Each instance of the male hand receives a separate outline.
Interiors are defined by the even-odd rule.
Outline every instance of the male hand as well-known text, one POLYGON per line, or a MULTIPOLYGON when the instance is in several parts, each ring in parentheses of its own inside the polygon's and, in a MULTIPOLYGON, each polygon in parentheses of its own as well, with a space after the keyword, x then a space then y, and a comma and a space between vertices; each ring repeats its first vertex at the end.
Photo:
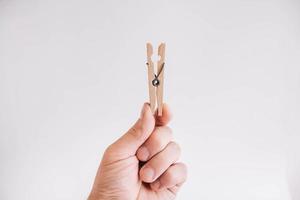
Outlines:
POLYGON ((186 179, 187 174, 186 166, 182 163, 176 163, 180 155, 180 149, 179 145, 172 141, 172 136, 171 129, 166 126, 171 118, 170 110, 165 104, 163 107, 163 116, 153 116, 150 109, 149 105, 145 102, 140 117, 130 130, 106 149, 96 176, 92 190, 89 196, 89 200, 170 200, 175 199, 177 192, 186 179))

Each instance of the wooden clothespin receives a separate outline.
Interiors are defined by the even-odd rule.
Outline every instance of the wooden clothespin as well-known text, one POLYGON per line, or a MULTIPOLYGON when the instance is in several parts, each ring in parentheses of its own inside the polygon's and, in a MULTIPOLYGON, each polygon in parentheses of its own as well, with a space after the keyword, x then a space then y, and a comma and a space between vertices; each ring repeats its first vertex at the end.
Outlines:
POLYGON ((153 48, 151 44, 147 42, 147 56, 148 76, 149 95, 150 99, 150 105, 152 113, 155 114, 156 106, 157 104, 158 116, 162 116, 163 96, 164 75, 165 55, 165 43, 161 43, 158 48, 158 51, 159 59, 157 62, 157 69, 155 74, 154 68, 154 64, 152 60, 151 61, 151 57, 153 54, 153 48))

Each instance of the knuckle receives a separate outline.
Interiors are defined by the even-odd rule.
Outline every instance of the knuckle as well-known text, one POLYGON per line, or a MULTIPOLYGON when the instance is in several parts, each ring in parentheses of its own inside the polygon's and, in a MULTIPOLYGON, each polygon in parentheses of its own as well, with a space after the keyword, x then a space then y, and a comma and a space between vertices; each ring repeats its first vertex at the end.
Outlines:
POLYGON ((168 135, 172 134, 172 129, 170 127, 166 126, 158 126, 160 127, 156 127, 156 132, 162 133, 165 134, 170 134, 168 135))
POLYGON ((157 127, 155 131, 155 134, 153 134, 154 139, 157 140, 161 141, 164 145, 165 146, 172 138, 172 132, 171 128, 170 128, 166 126, 162 127, 157 127))
POLYGON ((182 167, 185 174, 187 175, 188 174, 188 170, 186 164, 182 163, 182 167))
POLYGON ((181 153, 181 149, 178 143, 172 141, 172 142, 169 143, 171 149, 173 149, 176 153, 180 154, 181 153))
POLYGON ((178 163, 179 166, 183 174, 183 178, 182 182, 185 182, 187 178, 188 172, 186 164, 182 163, 178 163))
POLYGON ((150 142, 152 143, 148 145, 150 146, 154 149, 156 150, 160 149, 164 146, 164 142, 162 141, 158 135, 152 138, 152 141, 148 142, 150 143, 150 142))
POLYGON ((149 138, 146 144, 148 146, 149 146, 156 151, 160 151, 166 147, 168 143, 172 140, 172 134, 171 136, 169 128, 163 127, 157 127, 154 134, 149 138))
POLYGON ((163 177, 161 180, 162 183, 163 181, 163 184, 170 184, 170 183, 178 185, 183 184, 187 179, 187 168, 185 164, 183 163, 178 163, 174 164, 165 172, 163 177))
POLYGON ((173 133, 172 129, 168 126, 164 126, 163 129, 164 127, 164 132, 166 132, 168 134, 172 134, 173 133))
POLYGON ((167 126, 164 127, 165 136, 170 140, 171 140, 173 136, 173 132, 171 128, 167 126))
POLYGON ((164 182, 167 184, 167 183, 171 183, 175 181, 176 179, 177 178, 175 173, 172 173, 172 171, 166 171, 165 174, 163 181, 164 182))

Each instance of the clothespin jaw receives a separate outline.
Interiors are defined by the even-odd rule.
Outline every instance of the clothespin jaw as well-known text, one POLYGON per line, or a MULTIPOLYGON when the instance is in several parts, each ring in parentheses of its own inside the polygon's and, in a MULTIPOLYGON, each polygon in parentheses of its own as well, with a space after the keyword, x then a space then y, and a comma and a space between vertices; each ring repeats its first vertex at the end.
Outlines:
POLYGON ((154 70, 154 64, 151 59, 151 58, 153 54, 153 48, 151 44, 149 43, 147 43, 147 58, 148 76, 148 81, 149 91, 150 105, 152 113, 154 114, 156 106, 156 102, 155 87, 152 86, 152 79, 153 81, 155 77, 154 70))
POLYGON ((158 53, 159 59, 157 62, 157 66, 156 75, 155 73, 153 60, 152 62, 151 57, 153 54, 153 48, 151 44, 147 43, 147 56, 148 76, 148 85, 149 89, 150 105, 152 113, 155 114, 156 104, 157 106, 158 116, 162 116, 163 99, 163 95, 164 75, 165 53, 165 44, 161 43, 158 48, 158 53))

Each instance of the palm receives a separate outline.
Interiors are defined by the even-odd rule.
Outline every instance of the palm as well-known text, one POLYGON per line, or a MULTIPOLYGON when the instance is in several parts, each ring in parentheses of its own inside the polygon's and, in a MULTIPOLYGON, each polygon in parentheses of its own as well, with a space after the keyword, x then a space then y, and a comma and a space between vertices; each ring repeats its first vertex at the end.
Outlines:
POLYGON ((136 156, 131 156, 131 157, 114 162, 110 163, 103 163, 102 169, 103 174, 110 174, 110 176, 106 176, 106 180, 101 181, 99 188, 110 186, 115 195, 125 200, 130 200, 134 199, 141 200, 170 200, 175 199, 175 195, 170 189, 166 189, 159 191, 154 191, 150 188, 148 184, 142 183, 139 177, 139 161, 136 156))

